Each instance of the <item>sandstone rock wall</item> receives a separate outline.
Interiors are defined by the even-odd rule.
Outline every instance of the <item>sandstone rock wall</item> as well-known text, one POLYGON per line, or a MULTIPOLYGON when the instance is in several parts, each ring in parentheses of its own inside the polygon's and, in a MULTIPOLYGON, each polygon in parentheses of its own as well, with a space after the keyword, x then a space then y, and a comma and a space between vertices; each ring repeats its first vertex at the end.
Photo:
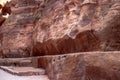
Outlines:
POLYGON ((37 56, 40 55, 45 55, 71 53, 75 52, 94 51, 108 51, 112 50, 112 51, 116 50, 120 50, 120 37, 119 33, 120 33, 119 29, 120 25, 120 1, 118 0, 60 0, 54 1, 56 0, 50 0, 52 1, 48 1, 42 13, 43 13, 43 16, 42 17, 37 24, 36 24, 34 33, 33 34, 33 38, 34 42, 33 47, 33 55, 37 56))
POLYGON ((99 51, 113 51, 120 50, 120 28, 119 30, 120 22, 120 1, 118 0, 12 0, 9 5, 11 6, 11 14, 9 17, 0 28, 0 53, 6 57, 16 57, 35 56, 52 55, 69 53, 78 52, 99 51))
POLYGON ((9 17, 0 28, 0 32, 1 38, 0 37, 1 43, 1 47, 0 45, 1 49, 0 47, 1 51, 0 49, 1 53, 5 56, 3 57, 21 57, 30 56, 32 40, 32 35, 35 24, 37 20, 36 17, 37 13, 38 15, 40 11, 39 4, 42 2, 38 1, 40 2, 33 0, 14 0, 8 4, 11 6, 11 10, 12 12, 10 16, 9 17))
POLYGON ((120 80, 120 71, 119 73, 120 67, 119 61, 120 57, 120 53, 119 51, 117 52, 112 51, 110 52, 85 52, 68 54, 62 55, 50 56, 42 57, 38 59, 40 69, 41 67, 45 68, 48 74, 50 80, 120 80))

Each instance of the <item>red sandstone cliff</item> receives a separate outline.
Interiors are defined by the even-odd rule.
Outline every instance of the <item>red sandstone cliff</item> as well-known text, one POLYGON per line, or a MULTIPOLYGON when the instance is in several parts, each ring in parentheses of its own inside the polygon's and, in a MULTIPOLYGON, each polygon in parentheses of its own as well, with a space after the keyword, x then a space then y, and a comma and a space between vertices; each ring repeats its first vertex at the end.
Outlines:
POLYGON ((9 4, 11 7, 11 14, 8 19, 4 22, 0 28, 0 42, 1 40, 0 52, 7 57, 23 57, 32 55, 37 56, 45 55, 58 54, 70 53, 77 52, 98 51, 111 51, 120 50, 120 28, 119 30, 120 22, 120 1, 118 0, 14 0, 9 4))
POLYGON ((120 52, 120 0, 12 0, 11 2, 6 4, 0 17, 0 56, 9 58, 7 59, 0 59, 0 65, 25 66, 33 66, 35 67, 44 68, 50 80, 120 80, 120 52), (11 15, 6 20, 1 15, 8 13, 11 15), (19 59, 17 58, 13 59, 7 57, 26 57, 28 58, 23 58, 19 59), (43 57, 33 57, 35 56, 41 56, 43 57), (44 55, 51 55, 49 56, 43 56, 44 55), (56 55, 58 54, 64 54, 62 55, 56 55), (28 56, 33 56, 29 58, 28 56))
POLYGON ((69 53, 78 52, 97 51, 109 51, 120 50, 120 28, 119 30, 120 24, 120 1, 118 0, 56 0, 51 0, 47 2, 46 6, 42 12, 42 17, 37 24, 36 24, 34 33, 33 34, 33 38, 34 42, 33 47, 33 51, 34 55, 40 55, 59 54, 69 53))
POLYGON ((0 47, 1 52, 4 56, 5 57, 23 57, 28 56, 30 55, 32 40, 31 41, 32 37, 32 34, 35 26, 36 20, 37 22, 36 15, 39 14, 40 10, 41 10, 39 5, 41 2, 42 1, 28 0, 30 1, 26 0, 14 0, 8 4, 11 8, 11 13, 9 17, 0 28, 0 32, 1 38, 0 37, 1 43, 1 47, 0 45, 1 49, 0 47))

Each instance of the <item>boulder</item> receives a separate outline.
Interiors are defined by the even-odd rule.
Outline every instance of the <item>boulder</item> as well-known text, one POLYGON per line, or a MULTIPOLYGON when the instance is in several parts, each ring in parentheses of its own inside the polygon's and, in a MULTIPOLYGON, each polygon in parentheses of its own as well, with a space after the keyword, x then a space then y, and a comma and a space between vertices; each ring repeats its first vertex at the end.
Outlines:
POLYGON ((120 58, 120 53, 119 51, 113 52, 115 51, 104 52, 98 51, 100 52, 84 52, 68 54, 61 55, 47 56, 39 58, 38 61, 39 62, 38 64, 40 68, 41 68, 41 67, 46 69, 47 75, 48 75, 50 80, 120 80, 120 70, 119 72, 120 68, 119 60, 120 58))

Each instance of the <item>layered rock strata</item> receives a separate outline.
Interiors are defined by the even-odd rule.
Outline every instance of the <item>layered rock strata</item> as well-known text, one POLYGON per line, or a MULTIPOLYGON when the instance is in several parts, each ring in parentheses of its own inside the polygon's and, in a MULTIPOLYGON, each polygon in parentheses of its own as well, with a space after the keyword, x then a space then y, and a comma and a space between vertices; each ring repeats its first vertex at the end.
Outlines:
POLYGON ((35 26, 35 23, 39 20, 36 17, 37 13, 38 15, 40 11, 41 10, 39 4, 41 3, 40 1, 30 0, 29 1, 23 0, 15 0, 11 1, 8 5, 12 6, 11 7, 11 12, 12 12, 10 16, 9 17, 0 28, 0 32, 1 38, 0 37, 1 43, 0 50, 3 56, 6 57, 23 57, 30 56, 32 43, 32 38, 33 30, 35 26))
POLYGON ((120 35, 119 36, 120 16, 120 1, 118 0, 99 0, 101 1, 95 0, 49 0, 28 0, 30 1, 22 0, 12 0, 9 5, 11 6, 11 14, 9 17, 1 27, 0 30, 0 51, 4 57, 18 57, 35 56, 52 55, 70 53, 78 52, 99 51, 115 51, 120 50, 120 39, 119 41, 120 35))
POLYGON ((33 56, 53 55, 59 54, 70 53, 78 52, 97 51, 111 51, 120 50, 120 37, 119 33, 120 33, 119 29, 120 25, 120 1, 118 0, 72 0, 61 0, 53 1, 48 1, 48 2, 42 12, 43 16, 42 17, 37 24, 36 24, 34 33, 33 34, 33 38, 34 42, 33 47, 33 56))

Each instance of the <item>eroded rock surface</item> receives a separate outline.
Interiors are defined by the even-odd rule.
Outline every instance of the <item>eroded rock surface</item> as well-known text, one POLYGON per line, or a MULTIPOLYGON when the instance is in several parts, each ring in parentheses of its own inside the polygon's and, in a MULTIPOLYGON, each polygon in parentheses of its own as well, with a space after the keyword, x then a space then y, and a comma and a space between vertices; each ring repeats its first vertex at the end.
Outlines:
POLYGON ((110 51, 112 52, 88 52, 68 54, 53 56, 48 56, 39 58, 38 63, 39 61, 39 65, 40 69, 41 67, 45 68, 47 72, 50 79, 51 80, 120 80, 120 71, 119 73, 120 67, 119 61, 120 57, 120 52, 118 51, 119 52, 114 52, 110 51))
POLYGON ((71 53, 76 52, 97 51, 111 51, 120 50, 120 33, 119 29, 120 23, 120 1, 118 0, 28 0, 30 1, 22 0, 12 0, 9 5, 11 6, 11 14, 9 17, 1 27, 0 30, 0 53, 6 57, 24 57, 32 55, 33 56, 41 56, 45 55, 71 53))
POLYGON ((120 50, 120 40, 119 42, 120 34, 119 36, 120 30, 120 13, 120 1, 118 0, 56 0, 51 0, 46 3, 45 7, 42 12, 42 17, 37 24, 36 23, 35 30, 33 36, 34 41, 33 48, 33 55, 36 56, 41 55, 60 54, 76 52, 93 51, 99 51, 120 50))
POLYGON ((36 16, 40 12, 39 5, 41 3, 40 1, 32 0, 27 1, 25 0, 13 0, 13 1, 9 3, 9 4, 11 8, 11 12, 12 12, 8 19, 5 22, 1 27, 0 29, 1 41, 1 46, 0 50, 1 52, 4 56, 5 57, 23 57, 30 56, 32 39, 31 40, 33 31, 36 21, 37 21, 36 16))

